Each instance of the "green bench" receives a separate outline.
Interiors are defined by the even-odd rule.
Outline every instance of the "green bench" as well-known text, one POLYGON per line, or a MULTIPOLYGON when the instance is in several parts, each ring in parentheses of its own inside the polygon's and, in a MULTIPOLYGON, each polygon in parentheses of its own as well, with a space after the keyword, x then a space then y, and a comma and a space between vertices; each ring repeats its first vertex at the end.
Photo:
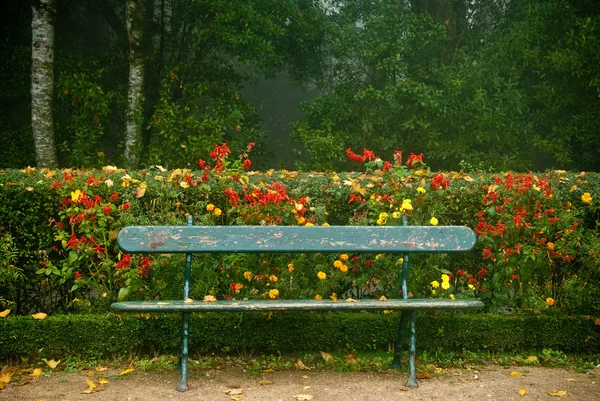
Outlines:
POLYGON ((193 226, 190 215, 187 226, 132 226, 123 228, 118 235, 118 246, 127 253, 186 253, 186 262, 184 270, 183 298, 179 300, 134 301, 113 303, 112 308, 125 312, 181 312, 183 316, 182 339, 178 366, 181 371, 181 378, 177 391, 188 391, 187 378, 189 321, 190 312, 225 312, 301 310, 306 311, 322 310, 326 311, 347 310, 401 310, 401 315, 392 368, 400 368, 401 347, 406 323, 410 318, 409 359, 409 377, 406 387, 417 387, 415 364, 416 342, 416 319, 418 310, 451 309, 477 309, 484 306, 480 301, 440 299, 408 299, 409 254, 421 252, 464 252, 472 249, 477 241, 474 233, 469 227, 455 226, 408 226, 406 218, 402 218, 404 226, 312 226, 193 226), (391 253, 403 255, 402 278, 401 286, 403 299, 391 299, 383 301, 376 299, 361 299, 356 302, 337 302, 330 300, 219 300, 215 302, 189 301, 191 260, 194 253, 237 253, 391 253))

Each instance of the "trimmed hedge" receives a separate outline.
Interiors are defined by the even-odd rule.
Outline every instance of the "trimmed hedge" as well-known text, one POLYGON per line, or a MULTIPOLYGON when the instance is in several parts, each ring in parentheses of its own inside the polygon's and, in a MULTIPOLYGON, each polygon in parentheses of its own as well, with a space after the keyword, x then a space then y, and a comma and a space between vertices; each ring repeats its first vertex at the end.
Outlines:
MULTIPOLYGON (((360 351, 386 348, 395 341, 399 314, 367 313, 286 313, 269 315, 264 313, 194 314, 191 318, 190 339, 192 354, 201 354, 211 352, 227 353, 248 350, 270 353, 289 353, 301 351, 336 350, 360 351)), ((92 358, 151 353, 176 354, 180 340, 181 315, 128 315, 103 314, 99 315, 66 315, 52 316, 40 321, 27 316, 16 316, 0 320, 0 360, 29 356, 51 358, 63 358, 68 355, 92 358)), ((493 352, 510 352, 548 348, 573 353, 597 353, 600 348, 600 328, 592 319, 584 317, 560 317, 536 315, 508 315, 470 314, 446 312, 420 314, 417 325, 417 350, 487 350, 493 352)))

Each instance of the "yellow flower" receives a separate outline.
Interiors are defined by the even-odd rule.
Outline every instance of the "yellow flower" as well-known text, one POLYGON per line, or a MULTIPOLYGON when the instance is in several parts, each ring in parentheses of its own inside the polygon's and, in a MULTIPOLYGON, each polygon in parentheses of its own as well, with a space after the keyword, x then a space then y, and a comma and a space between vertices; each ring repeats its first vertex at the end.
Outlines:
POLYGON ((210 212, 212 212, 215 208, 216 207, 212 204, 208 204, 206 207, 206 210, 210 212))
POLYGON ((438 219, 434 217, 431 217, 430 221, 429 222, 431 225, 436 226, 438 225, 438 219))
POLYGON ((375 260, 378 260, 382 258, 383 257, 385 256, 382 254, 377 254, 375 258, 375 260))
POLYGON ((347 265, 343 264, 340 268, 340 271, 344 273, 345 273, 349 270, 348 269, 347 265))
POLYGON ((349 257, 347 254, 344 254, 340 255, 340 260, 345 261, 346 261, 350 258, 349 257))
POLYGON ((326 222, 321 225, 323 226, 331 226, 326 222))
POLYGON ((449 282, 444 281, 443 283, 442 281, 441 287, 445 290, 447 290, 451 287, 450 286, 449 282))
POLYGON ((403 258, 399 258, 397 261, 398 266, 399 265, 403 264, 404 260, 403 258))
POLYGON ((433 288, 438 288, 440 285, 438 281, 433 281, 432 280, 431 285, 433 288))
POLYGON ((217 208, 215 208, 213 212, 215 216, 220 216, 222 213, 221 209, 217 208))
POLYGON ((592 198, 590 194, 591 193, 585 192, 581 197, 582 202, 588 204, 592 202, 592 198))
POLYGON ((322 296, 321 296, 318 294, 313 298, 318 301, 322 300, 322 296))
POLYGON ((455 298, 454 294, 450 294, 449 297, 450 299, 454 300, 455 298))
POLYGON ((270 281, 273 282, 277 282, 278 280, 277 276, 273 275, 272 274, 269 278, 270 281))
POLYGON ((442 276, 441 277, 443 282, 449 282, 449 276, 446 274, 442 274, 442 276))
POLYGON ((337 260, 333 262, 333 266, 336 268, 340 268, 343 264, 344 263, 339 260, 337 260))
POLYGON ((294 270, 294 265, 293 263, 289 263, 287 267, 288 267, 289 272, 293 272, 294 270))
POLYGON ((555 304, 555 300, 553 298, 549 297, 547 299, 546 297, 546 301, 547 305, 551 306, 555 304))
POLYGON ((431 290, 432 295, 435 295, 436 294, 436 290, 431 289, 433 290, 431 290))
POLYGON ((401 217, 401 213, 396 211, 397 212, 393 212, 392 215, 392 217, 395 219, 397 219, 401 217))
POLYGON ((78 189, 73 192, 71 192, 71 197, 73 202, 77 202, 79 198, 80 198, 82 193, 80 193, 82 192, 78 189))
POLYGON ((400 207, 400 211, 409 211, 413 210, 413 207, 410 199, 404 199, 401 206, 400 207))
POLYGON ((308 227, 310 226, 314 226, 314 224, 309 222, 304 225, 308 227))
POLYGON ((378 225, 382 225, 386 224, 386 220, 384 219, 378 219, 377 222, 378 225))
POLYGON ((569 192, 572 192, 576 190, 577 188, 577 186, 576 185, 572 185, 569 190, 569 192))
POLYGON ((321 271, 319 273, 318 271, 317 277, 321 280, 325 280, 327 277, 326 273, 325 273, 321 271))
POLYGON ((306 221, 307 220, 303 217, 299 217, 298 219, 297 217, 297 223, 300 225, 304 225, 306 221))
POLYGON ((387 219, 388 217, 388 213, 383 212, 379 214, 379 219, 387 219))
POLYGON ((468 284, 468 288, 472 290, 475 288, 473 284, 468 284))
POLYGON ((426 190, 424 188, 420 187, 418 187, 417 190, 418 193, 422 194, 426 193, 426 190))
POLYGON ((247 271, 246 270, 243 274, 243 276, 247 281, 251 281, 253 277, 253 274, 251 272, 247 271))
POLYGON ((269 292, 269 297, 272 299, 274 299, 278 297, 279 295, 279 291, 276 289, 271 289, 269 292))

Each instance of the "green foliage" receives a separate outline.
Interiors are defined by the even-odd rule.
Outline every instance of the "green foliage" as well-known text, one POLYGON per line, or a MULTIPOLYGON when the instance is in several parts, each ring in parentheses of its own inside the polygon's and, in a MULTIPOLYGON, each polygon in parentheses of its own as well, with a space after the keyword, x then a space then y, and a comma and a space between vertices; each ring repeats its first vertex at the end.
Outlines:
MULTIPOLYGON (((302 313, 272 314, 254 313, 192 314, 190 325, 190 354, 260 352, 275 354, 309 351, 348 351, 355 352, 385 349, 395 342, 399 314, 330 312, 326 313, 302 313)), ((177 354, 179 346, 181 317, 177 315, 119 316, 112 314, 51 316, 40 322, 24 315, 0 319, 0 360, 23 357, 35 358, 60 359, 66 356, 93 359, 131 355, 177 354)), ((559 352, 584 354, 597 352, 600 340, 600 333, 593 320, 577 317, 553 317, 530 315, 505 316, 501 315, 446 313, 437 314, 421 314, 418 319, 417 342, 419 351, 436 352, 440 350, 460 352, 484 350, 491 353, 539 352, 540 363, 558 360, 559 352)))

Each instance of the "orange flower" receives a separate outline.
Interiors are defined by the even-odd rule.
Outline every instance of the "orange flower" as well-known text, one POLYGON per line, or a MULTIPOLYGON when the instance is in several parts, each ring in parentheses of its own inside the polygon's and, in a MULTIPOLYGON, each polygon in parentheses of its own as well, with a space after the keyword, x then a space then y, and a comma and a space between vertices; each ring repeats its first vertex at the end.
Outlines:
POLYGON ((553 298, 549 297, 547 299, 546 297, 546 301, 547 305, 551 306, 555 304, 555 300, 553 298))
POLYGON ((546 245, 546 246, 549 251, 553 251, 555 247, 555 246, 553 242, 548 242, 546 245))
POLYGON ((276 289, 271 289, 269 292, 269 297, 272 299, 274 299, 278 297, 279 295, 279 291, 276 289))

